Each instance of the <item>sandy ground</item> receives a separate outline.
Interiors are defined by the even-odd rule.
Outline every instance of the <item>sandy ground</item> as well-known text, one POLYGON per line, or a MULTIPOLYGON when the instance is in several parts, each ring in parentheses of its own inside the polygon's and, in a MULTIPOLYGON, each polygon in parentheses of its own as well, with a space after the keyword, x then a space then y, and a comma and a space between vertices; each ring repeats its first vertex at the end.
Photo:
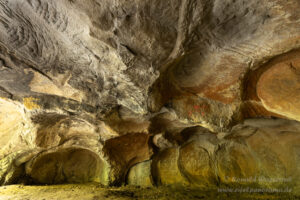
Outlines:
POLYGON ((243 193, 221 193, 217 191, 205 191, 193 189, 183 188, 160 187, 150 188, 125 187, 115 188, 107 188, 100 185, 90 183, 92 184, 74 184, 64 185, 42 186, 33 186, 13 185, 0 187, 0 200, 74 200, 129 200, 133 199, 137 200, 144 199, 154 200, 158 199, 165 200, 182 200, 205 199, 228 199, 232 200, 263 199, 300 199, 300 196, 297 197, 290 194, 279 193, 281 194, 263 194, 255 193, 257 194, 243 193))

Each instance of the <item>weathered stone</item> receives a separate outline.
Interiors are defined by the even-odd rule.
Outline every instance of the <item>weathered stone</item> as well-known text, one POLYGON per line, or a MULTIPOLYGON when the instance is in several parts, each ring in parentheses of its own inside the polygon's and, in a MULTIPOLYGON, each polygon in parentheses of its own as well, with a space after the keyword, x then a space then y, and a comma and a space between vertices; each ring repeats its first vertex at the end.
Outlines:
POLYGON ((14 165, 14 160, 17 156, 19 152, 15 152, 17 153, 12 153, 7 156, 4 158, 0 159, 0 184, 2 185, 11 184, 15 182, 17 181, 13 179, 18 179, 21 175, 25 175, 24 174, 23 170, 14 165))
MULTIPOLYGON (((235 179, 245 179, 255 177, 260 175, 258 168, 259 163, 257 161, 250 150, 245 146, 241 144, 237 143, 232 143, 227 146, 223 146, 217 153, 217 172, 221 182, 224 183, 234 184, 235 179)), ((242 184, 250 184, 253 182, 242 182, 242 184)))
POLYGON ((163 135, 164 134, 156 134, 153 138, 153 144, 161 150, 172 147, 173 146, 172 143, 169 142, 163 135))
POLYGON ((100 179, 106 177, 100 176, 105 173, 105 163, 100 159, 98 155, 88 150, 84 149, 69 148, 67 149, 60 149, 53 151, 47 152, 40 154, 29 163, 27 164, 26 169, 26 173, 32 177, 37 183, 51 184, 66 183, 78 183, 95 181, 96 182, 103 182, 105 181, 100 179))
POLYGON ((186 179, 181 173, 181 172, 180 168, 178 164, 179 150, 178 148, 171 148, 163 151, 153 160, 153 177, 156 183, 156 184, 169 185, 188 185, 188 181, 186 179))
POLYGON ((197 142, 193 141, 193 142, 183 145, 180 149, 180 154, 178 160, 180 168, 182 169, 181 172, 192 184, 199 186, 205 186, 209 187, 215 184, 216 182, 216 178, 213 169, 212 165, 212 161, 209 154, 206 149, 200 146, 197 142))
POLYGON ((111 174, 110 173, 111 178, 111 182, 116 184, 120 184, 124 182, 129 169, 134 165, 140 162, 144 161, 149 160, 153 152, 149 144, 149 135, 144 133, 133 133, 111 139, 106 141, 103 150, 104 154, 109 158, 109 161, 112 167, 111 174))
POLYGON ((272 188, 287 187, 296 191, 299 186, 300 170, 299 166, 300 158, 299 160, 300 123, 287 120, 266 120, 259 119, 255 120, 247 120, 243 124, 233 127, 232 132, 218 138, 210 133, 195 133, 194 136, 190 137, 189 141, 178 148, 172 148, 166 149, 161 152, 153 159, 152 172, 153 179, 156 184, 170 185, 168 184, 187 185, 212 188, 218 184, 232 185, 232 187, 243 186, 249 186, 272 188))
POLYGON ((17 102, 12 101, 8 99, 4 99, 0 98, 0 138, 1 136, 0 144, 1 148, 0 149, 0 160, 5 156, 18 151, 23 150, 29 149, 33 144, 35 135, 34 134, 36 128, 32 123, 30 119, 30 115, 27 114, 25 109, 23 105, 17 102))
POLYGON ((148 161, 142 162, 135 165, 129 170, 127 177, 127 183, 130 185, 146 187, 153 186, 153 182, 152 178, 151 169, 152 161, 150 160, 148 161))
POLYGON ((268 187, 283 186, 294 187, 299 187, 299 178, 300 168, 298 167, 300 162, 298 145, 300 140, 299 130, 299 123, 287 121, 288 120, 249 120, 245 122, 246 126, 238 128, 230 135, 225 137, 231 141, 227 146, 223 146, 217 153, 218 161, 218 174, 222 181, 226 182, 230 182, 234 184, 249 184, 253 183, 268 187))
POLYGON ((300 52, 293 52, 283 56, 273 61, 268 65, 269 69, 264 72, 261 76, 257 84, 257 93, 263 104, 267 109, 273 112, 287 117, 291 119, 300 120, 300 112, 299 108, 300 106, 299 101, 300 95, 299 91, 300 83, 300 52))
MULTIPOLYGON (((291 120, 300 120, 299 88, 300 8, 299 0, 181 0, 83 0, 25 0, 0 0, 0 184, 30 182, 51 184, 55 183, 96 181, 108 185, 123 185, 126 180, 132 185, 182 185, 211 187, 222 184, 237 185, 231 178, 246 178, 250 176, 265 176, 269 178, 284 178, 293 177, 288 186, 299 189, 299 124, 291 120), (263 119, 263 118, 286 118, 286 120, 263 119), (256 120, 242 120, 254 117, 260 118, 256 120)), ((263 182, 254 182, 261 186, 277 186, 263 182)))

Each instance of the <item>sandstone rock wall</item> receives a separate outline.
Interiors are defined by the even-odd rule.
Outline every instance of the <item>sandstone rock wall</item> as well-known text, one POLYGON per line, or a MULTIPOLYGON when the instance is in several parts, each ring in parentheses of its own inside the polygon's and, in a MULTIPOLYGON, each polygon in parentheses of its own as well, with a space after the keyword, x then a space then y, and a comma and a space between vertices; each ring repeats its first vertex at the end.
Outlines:
POLYGON ((109 185, 133 184, 142 185, 176 184, 190 186, 212 187, 222 183, 234 184, 228 177, 246 178, 253 175, 271 178, 287 178, 292 176, 291 187, 298 187, 299 171, 299 112, 300 6, 299 0, 128 0, 23 0, 0 0, 0 185, 21 182, 51 184, 69 182, 83 182, 94 181, 109 185), (248 118, 257 118, 253 121, 247 121, 248 118))
POLYGON ((131 169, 127 179, 128 183, 134 185, 138 184, 143 186, 160 185, 176 185, 194 187, 211 188, 223 186, 240 187, 245 186, 273 188, 289 188, 296 192, 299 190, 300 160, 299 154, 300 126, 299 122, 292 122, 285 120, 254 119, 247 120, 242 124, 235 126, 229 134, 225 135, 221 133, 215 135, 208 132, 199 131, 194 133, 185 143, 177 147, 168 148, 155 155, 152 162, 147 161, 138 164, 131 169))

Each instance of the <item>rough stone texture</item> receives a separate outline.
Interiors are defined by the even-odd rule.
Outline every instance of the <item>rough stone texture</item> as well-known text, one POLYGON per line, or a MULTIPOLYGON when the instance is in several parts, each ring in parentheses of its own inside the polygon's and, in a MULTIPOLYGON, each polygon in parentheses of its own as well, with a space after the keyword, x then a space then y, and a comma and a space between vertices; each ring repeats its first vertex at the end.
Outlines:
POLYGON ((110 162, 112 167, 111 178, 110 178, 113 183, 120 184, 125 182, 126 175, 128 172, 129 168, 138 163, 149 159, 152 154, 152 149, 148 146, 149 140, 149 135, 142 133, 132 133, 134 134, 129 134, 108 140, 105 144, 103 150, 106 155, 110 158, 110 162))
POLYGON ((179 165, 182 170, 181 171, 187 178, 190 182, 194 183, 199 185, 202 184, 205 186, 209 185, 214 182, 215 177, 213 172, 211 169, 212 165, 208 151, 202 147, 200 146, 202 145, 197 142, 192 142, 185 145, 180 148, 180 155, 178 159, 179 165))
POLYGON ((87 150, 83 149, 69 149, 57 150, 53 152, 47 152, 41 154, 30 163, 26 167, 26 173, 30 175, 33 179, 40 183, 49 184, 55 184, 69 182, 87 182, 91 181, 104 182, 104 180, 101 180, 101 173, 105 171, 104 166, 103 168, 104 163, 100 160, 98 156, 87 150))
POLYGON ((299 102, 300 74, 300 51, 284 55, 279 61, 279 59, 272 61, 269 65, 269 69, 262 74, 257 84, 257 92, 258 96, 261 100, 267 109, 273 112, 278 113, 291 119, 300 120, 299 102))
POLYGON ((285 179, 288 185, 296 185, 299 181, 299 157, 298 153, 299 143, 299 123, 283 120, 248 120, 242 125, 235 126, 232 131, 225 136, 221 132, 216 136, 200 133, 196 136, 191 137, 190 141, 180 147, 179 156, 172 155, 179 151, 175 149, 169 149, 165 151, 155 159, 157 167, 166 184, 172 184, 174 180, 182 180, 176 183, 186 184, 186 179, 191 184, 206 184, 209 180, 211 185, 216 181, 223 183, 245 184, 254 183, 265 185, 274 185, 283 184, 281 180, 285 179), (169 165, 165 165, 161 168, 162 163, 168 163, 165 161, 169 161, 169 165), (260 182, 252 181, 256 177, 260 182), (187 177, 183 181, 182 177, 187 177), (175 158, 174 161, 169 160, 175 158))
POLYGON ((0 152, 0 159, 10 154, 24 149, 28 146, 33 144, 35 134, 31 134, 35 129, 34 125, 31 122, 30 117, 23 108, 22 104, 14 102, 8 99, 0 99, 0 136, 1 138, 0 143, 1 147, 0 152))
MULTIPOLYGON (((300 160, 299 159, 299 123, 282 120, 267 120, 263 123, 257 120, 249 120, 244 123, 245 127, 236 127, 232 134, 225 138, 233 140, 236 142, 220 150, 217 155, 220 161, 218 165, 219 171, 218 175, 222 181, 236 182, 228 177, 236 177, 247 178, 251 177, 256 179, 255 183, 267 186, 268 187, 284 187, 294 187, 297 193, 299 186, 299 175, 300 171, 299 164, 300 160)), ((244 178, 244 181, 240 181, 240 184, 247 184, 244 178)))
POLYGON ((141 163, 139 163, 132 167, 128 173, 127 177, 127 181, 128 185, 138 186, 145 187, 153 186, 153 180, 151 172, 151 168, 152 162, 150 159, 150 161, 146 161, 141 163))
POLYGON ((154 179, 157 184, 168 185, 174 185, 183 184, 183 185, 188 183, 184 176, 182 175, 179 167, 177 161, 179 156, 179 152, 178 148, 170 148, 163 151, 154 159, 153 176, 155 177, 154 179))
POLYGON ((299 154, 300 126, 299 122, 293 122, 285 120, 270 120, 254 119, 245 121, 243 124, 235 126, 232 130, 232 132, 225 135, 221 133, 216 135, 201 133, 197 133, 186 143, 177 148, 173 148, 167 149, 153 159, 152 170, 152 175, 158 185, 169 185, 174 184, 195 186, 207 188, 212 188, 216 185, 224 184, 236 186, 243 186, 247 185, 268 187, 266 188, 289 187, 298 193, 300 172, 299 164, 300 160, 299 154))
POLYGON ((51 184, 55 183, 96 181, 108 185, 120 185, 126 182, 135 184, 148 185, 150 173, 154 185, 167 184, 212 187, 222 183, 237 184, 229 181, 228 177, 262 176, 282 178, 293 175, 292 185, 299 180, 299 124, 291 120, 300 121, 299 89, 300 53, 300 5, 299 0, 140 0, 23 0, 0 0, 0 185, 22 182, 51 184), (263 118, 283 118, 287 120, 267 120, 263 118), (242 121, 254 117, 259 119, 252 121, 242 121), (145 175, 139 171, 147 171, 145 175))

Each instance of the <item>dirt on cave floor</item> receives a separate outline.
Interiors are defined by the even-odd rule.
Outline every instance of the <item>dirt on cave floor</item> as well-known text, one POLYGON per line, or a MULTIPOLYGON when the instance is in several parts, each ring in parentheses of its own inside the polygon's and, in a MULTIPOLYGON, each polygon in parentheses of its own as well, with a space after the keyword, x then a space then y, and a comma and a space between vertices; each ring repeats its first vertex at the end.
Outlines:
POLYGON ((0 187, 0 200, 70 200, 74 199, 79 200, 112 200, 147 199, 152 200, 156 199, 167 200, 214 199, 228 199, 232 200, 251 199, 300 199, 300 196, 295 196, 288 193, 264 193, 228 192, 221 192, 217 190, 206 191, 204 190, 188 188, 168 187, 152 187, 144 188, 128 186, 122 187, 107 187, 94 183, 90 183, 88 184, 71 184, 57 185, 35 186, 13 185, 0 187))

